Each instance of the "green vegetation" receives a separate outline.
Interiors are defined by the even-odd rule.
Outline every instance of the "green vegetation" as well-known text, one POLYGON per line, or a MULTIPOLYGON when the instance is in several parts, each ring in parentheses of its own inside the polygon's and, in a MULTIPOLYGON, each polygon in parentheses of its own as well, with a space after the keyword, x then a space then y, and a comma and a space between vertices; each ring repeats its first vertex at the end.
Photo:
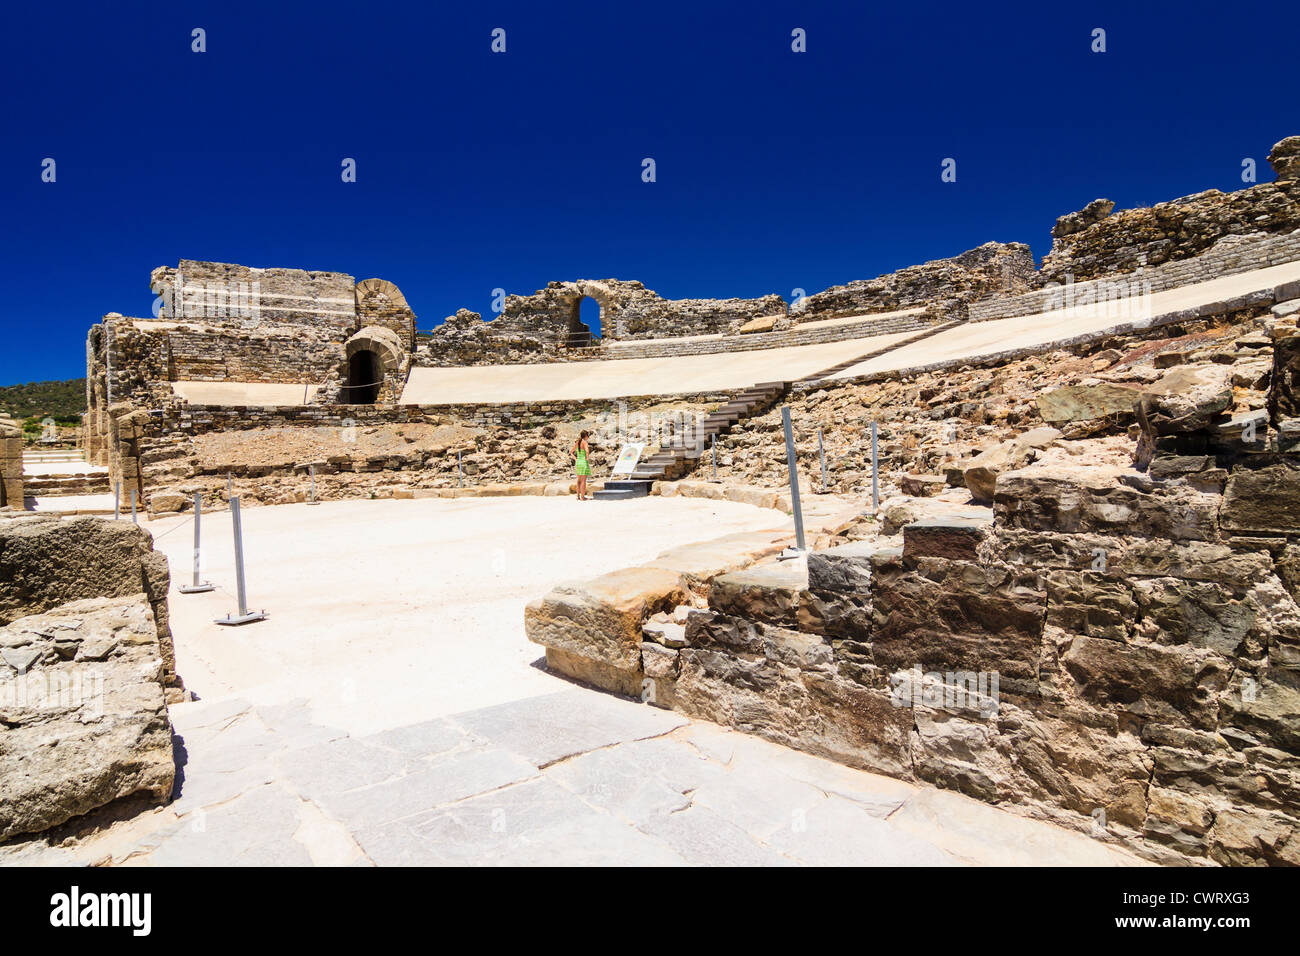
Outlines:
POLYGON ((80 424, 80 416, 85 410, 85 378, 64 381, 49 381, 6 386, 0 386, 0 411, 16 419, 41 421, 47 415, 63 426, 80 424))

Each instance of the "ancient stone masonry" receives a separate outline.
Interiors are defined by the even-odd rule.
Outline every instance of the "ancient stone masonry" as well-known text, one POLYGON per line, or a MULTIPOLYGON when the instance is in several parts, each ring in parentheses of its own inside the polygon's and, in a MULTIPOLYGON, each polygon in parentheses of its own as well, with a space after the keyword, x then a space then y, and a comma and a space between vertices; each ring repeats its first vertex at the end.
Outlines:
POLYGON ((135 795, 163 802, 171 796, 175 771, 167 703, 185 699, 176 669, 168 617, 168 566, 147 532, 130 523, 88 518, 64 520, 26 516, 0 519, 0 708, 5 716, 0 728, 0 841, 15 834, 40 832, 114 801, 135 795))
POLYGON ((1109 310, 1119 321, 1143 321, 1150 318, 1150 296, 1158 292, 1300 260, 1300 229, 1271 235, 1259 233, 1245 235, 1230 234, 1222 237, 1207 251, 1195 257, 1170 261, 1156 267, 1142 267, 1132 272, 1085 281, 1076 281, 1068 276, 1059 282, 1048 280, 1042 288, 1019 295, 982 301, 970 306, 971 321, 985 321, 1075 307, 1109 310))
POLYGON ((870 280, 860 280, 841 286, 835 286, 806 298, 790 310, 799 322, 843 316, 893 311, 919 306, 933 309, 937 317, 963 318, 970 303, 985 298, 1019 294, 1032 288, 1034 281, 1034 259, 1029 247, 1022 243, 1002 243, 990 242, 951 258, 938 260, 910 267, 870 280))
POLYGON ((1229 193, 1212 190, 1142 208, 1112 212, 1114 204, 1108 200, 1096 200, 1083 210, 1060 218, 1053 230, 1053 247, 1043 261, 1039 277, 1040 282, 1064 282, 1069 275, 1076 281, 1129 272, 1142 267, 1191 258, 1209 249, 1227 235, 1292 233, 1300 219, 1300 137, 1292 136, 1276 144, 1268 157, 1278 180, 1229 193))
POLYGON ((568 480, 572 471, 568 450, 581 429, 593 430, 593 467, 608 467, 617 440, 644 440, 654 449, 665 434, 681 434, 729 398, 728 392, 604 400, 547 401, 455 406, 380 405, 370 406, 167 406, 156 414, 136 413, 138 444, 121 446, 136 453, 150 511, 187 508, 194 493, 202 493, 209 502, 226 496, 228 474, 245 503, 276 503, 304 500, 306 467, 313 465, 321 498, 408 495, 410 491, 511 482, 519 484, 568 480))
POLYGON ((22 511, 24 505, 23 456, 23 442, 21 428, 16 421, 6 418, 0 417, 0 509, 9 508, 22 511))
POLYGON ((621 341, 735 332, 745 323, 762 316, 785 315, 786 301, 776 294, 754 299, 664 299, 640 282, 608 279, 552 283, 530 296, 510 295, 505 298, 502 313, 489 322, 484 322, 480 314, 461 309, 437 328, 417 357, 417 364, 432 366, 476 364, 509 364, 591 357, 571 354, 569 350, 595 345, 580 317, 581 300, 587 296, 599 303, 601 324, 600 341, 621 341))
POLYGON ((233 386, 275 384, 302 385, 302 403, 395 404, 409 372, 416 318, 397 286, 378 278, 357 283, 347 274, 286 269, 256 269, 238 265, 182 260, 176 268, 159 267, 151 274, 151 287, 157 295, 156 318, 133 318, 110 312, 87 336, 87 410, 82 443, 90 463, 108 465, 112 481, 120 484, 123 502, 134 489, 143 498, 139 443, 149 420, 185 403, 176 392, 177 383, 221 383, 233 386))
MULTIPOLYGON (((1230 865, 1300 864, 1300 449, 1295 443, 1300 355, 1300 299, 1252 311, 1233 326, 1194 329, 1181 337, 1106 343, 1020 363, 1061 382, 1068 366, 1113 377, 1035 395, 1006 436, 934 483, 965 485, 985 509, 951 493, 936 499, 924 475, 902 476, 913 497, 881 508, 883 529, 869 523, 841 528, 854 540, 812 551, 805 562, 773 562, 744 541, 711 543, 711 563, 693 568, 666 559, 553 591, 525 612, 529 637, 547 648, 548 666, 585 681, 858 766, 951 789, 1117 841, 1158 862, 1198 861, 1230 865)), ((917 383, 921 391, 986 394, 1001 370, 976 368, 917 383)))

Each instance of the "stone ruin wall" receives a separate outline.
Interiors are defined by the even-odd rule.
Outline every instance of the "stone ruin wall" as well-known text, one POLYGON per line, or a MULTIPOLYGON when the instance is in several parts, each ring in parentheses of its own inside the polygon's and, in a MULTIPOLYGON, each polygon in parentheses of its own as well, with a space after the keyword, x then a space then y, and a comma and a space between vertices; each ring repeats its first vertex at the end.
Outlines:
POLYGON ((1267 157, 1278 179, 1228 193, 1212 190, 1142 208, 1113 212, 1114 202, 1098 198, 1082 210, 1059 218, 1052 231, 1053 245, 1043 262, 1037 281, 1062 283, 1071 275, 1076 281, 1129 273, 1141 267, 1189 259, 1207 251, 1226 236, 1262 233, 1271 235, 1293 232, 1300 221, 1300 136, 1292 136, 1277 143, 1267 157))
POLYGON ((26 515, 0 518, 0 692, 3 696, 5 719, 0 725, 0 794, 0 841, 16 834, 40 832, 125 797, 165 803, 173 791, 175 768, 167 703, 183 700, 186 692, 176 671, 168 613, 169 572, 165 556, 153 549, 151 534, 134 524, 93 518, 62 519, 26 515))
POLYGON ((569 449, 581 428, 593 431, 592 463, 597 469, 611 465, 618 448, 602 444, 600 424, 623 417, 623 433, 652 423, 648 455, 660 435, 677 433, 730 399, 729 392, 684 395, 454 406, 377 405, 237 406, 169 406, 158 414, 136 413, 123 419, 122 447, 128 450, 146 493, 140 499, 153 512, 189 509, 194 493, 203 494, 210 506, 226 499, 228 474, 234 491, 247 503, 278 503, 305 500, 308 466, 315 466, 317 495, 321 498, 410 497, 413 492, 497 484, 518 486, 571 481, 569 449))
POLYGON ((80 440, 89 462, 108 466, 110 483, 119 489, 125 504, 134 492, 143 507, 147 467, 142 467, 140 442, 150 424, 186 404, 175 396, 170 383, 180 381, 299 384, 320 386, 312 401, 323 404, 340 401, 347 383, 349 358, 357 351, 373 351, 380 365, 379 403, 396 403, 409 372, 416 318, 397 286, 378 278, 357 283, 347 274, 283 269, 256 269, 238 265, 182 260, 177 268, 155 268, 150 285, 158 296, 158 318, 132 318, 110 313, 87 336, 87 410, 80 440))
POLYGON ((416 364, 428 367, 481 364, 511 364, 596 358, 600 355, 575 351, 592 344, 580 319, 580 302, 588 296, 600 304, 602 341, 630 341, 733 332, 757 317, 785 314, 786 302, 777 294, 751 299, 664 299, 640 282, 610 279, 552 283, 530 296, 507 295, 501 314, 486 323, 480 314, 462 309, 435 328, 416 356, 416 364))
POLYGON ((1005 462, 992 487, 992 520, 959 514, 914 520, 902 529, 902 542, 852 541, 809 554, 806 567, 770 561, 736 572, 689 570, 663 560, 554 590, 527 608, 528 637, 547 648, 548 665, 578 679, 870 770, 946 788, 1085 831, 1162 863, 1300 865, 1300 383, 1300 336, 1294 299, 1197 362, 1176 365, 1130 396, 1138 439, 1135 465, 1005 462), (651 616, 692 604, 677 634, 651 616))
MULTIPOLYGON (((1191 258, 1173 260, 1157 266, 1145 266, 1128 273, 1109 275, 1093 280, 1074 281, 1068 275, 1061 283, 1048 283, 1045 287, 1016 296, 982 301, 970 306, 970 321, 984 321, 1043 312, 1071 306, 1096 306, 1100 309, 1111 308, 1121 322, 1125 316, 1134 321, 1144 318, 1139 313, 1144 297, 1166 290, 1300 260, 1300 228, 1290 232, 1237 234, 1226 234, 1206 251, 1191 258)), ((1299 207, 1292 224, 1300 220, 1299 207)))
POLYGON ((965 318, 969 305, 977 300, 1015 295, 1029 290, 1034 286, 1035 266, 1031 250, 1026 244, 990 242, 951 258, 936 260, 871 279, 831 287, 804 299, 791 308, 792 317, 803 322, 846 316, 903 310, 920 306, 933 309, 936 316, 947 320, 965 318))
POLYGON ((23 439, 20 425, 16 420, 0 417, 0 509, 10 508, 20 512, 24 507, 23 452, 23 439))

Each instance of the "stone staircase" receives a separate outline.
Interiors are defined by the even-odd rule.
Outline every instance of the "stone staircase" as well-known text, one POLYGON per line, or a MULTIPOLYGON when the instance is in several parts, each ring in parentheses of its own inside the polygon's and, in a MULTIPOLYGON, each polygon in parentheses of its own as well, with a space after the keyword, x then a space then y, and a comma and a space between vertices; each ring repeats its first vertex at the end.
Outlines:
POLYGON ((741 420, 767 411, 784 396, 789 386, 787 382, 759 383, 743 391, 703 419, 693 440, 678 438, 663 444, 655 454, 639 463, 631 478, 638 481, 675 480, 690 470, 701 456, 707 453, 709 445, 716 436, 724 435, 741 420))
POLYGON ((23 484, 25 498, 82 496, 107 494, 112 493, 106 469, 90 467, 79 450, 29 450, 24 453, 24 473, 23 484))

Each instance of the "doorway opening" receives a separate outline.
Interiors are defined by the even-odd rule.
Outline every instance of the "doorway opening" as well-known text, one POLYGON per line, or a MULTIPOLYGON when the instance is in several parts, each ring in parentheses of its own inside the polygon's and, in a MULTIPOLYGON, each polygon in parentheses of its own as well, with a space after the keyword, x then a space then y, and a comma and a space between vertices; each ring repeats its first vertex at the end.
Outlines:
POLYGON ((342 399, 344 404, 374 404, 377 400, 382 382, 382 365, 376 352, 369 350, 358 350, 349 357, 347 383, 343 391, 342 399))

